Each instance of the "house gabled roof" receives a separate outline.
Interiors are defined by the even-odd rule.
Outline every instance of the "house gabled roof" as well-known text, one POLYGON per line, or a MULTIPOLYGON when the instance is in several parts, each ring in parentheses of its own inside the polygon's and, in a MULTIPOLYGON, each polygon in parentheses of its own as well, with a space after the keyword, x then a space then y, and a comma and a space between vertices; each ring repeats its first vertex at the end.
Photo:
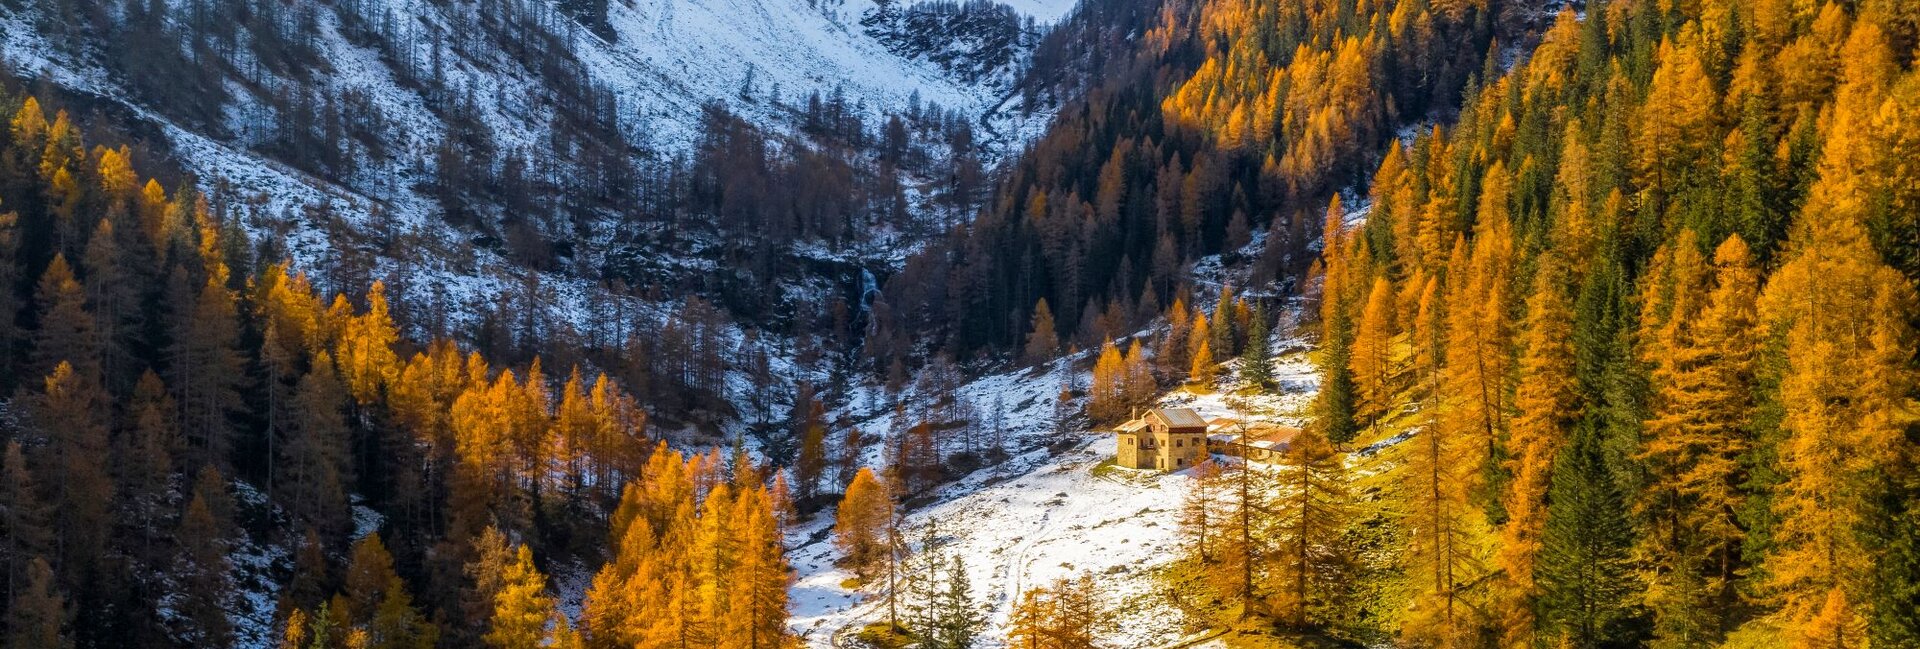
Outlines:
POLYGON ((1152 410, 1149 416, 1157 416, 1171 428, 1206 428, 1209 423, 1191 408, 1165 408, 1152 410))

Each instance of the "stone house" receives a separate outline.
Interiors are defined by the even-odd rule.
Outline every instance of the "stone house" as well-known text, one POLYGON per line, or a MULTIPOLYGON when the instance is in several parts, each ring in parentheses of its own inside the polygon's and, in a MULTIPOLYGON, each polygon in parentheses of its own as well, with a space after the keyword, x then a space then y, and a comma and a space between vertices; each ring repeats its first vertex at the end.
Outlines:
POLYGON ((1114 428, 1119 444, 1115 463, 1126 468, 1170 471, 1181 470, 1198 464, 1206 459, 1208 423, 1193 410, 1186 408, 1149 409, 1145 414, 1114 428))

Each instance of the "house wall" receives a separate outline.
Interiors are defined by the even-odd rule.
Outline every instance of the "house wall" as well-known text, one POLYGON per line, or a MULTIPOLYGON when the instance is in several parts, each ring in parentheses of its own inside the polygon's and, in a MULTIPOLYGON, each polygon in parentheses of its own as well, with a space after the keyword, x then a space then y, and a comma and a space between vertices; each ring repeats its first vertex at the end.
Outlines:
POLYGON ((1140 436, 1121 432, 1118 436, 1118 448, 1116 462, 1119 466, 1136 469, 1151 466, 1152 460, 1148 458, 1143 466, 1141 449, 1138 444, 1140 436))

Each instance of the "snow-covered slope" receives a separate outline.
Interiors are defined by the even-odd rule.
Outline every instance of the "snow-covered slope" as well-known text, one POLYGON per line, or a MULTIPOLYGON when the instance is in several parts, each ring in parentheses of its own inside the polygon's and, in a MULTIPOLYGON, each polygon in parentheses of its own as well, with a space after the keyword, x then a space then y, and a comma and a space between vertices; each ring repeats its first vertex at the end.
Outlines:
MULTIPOLYGON (((297 269, 317 273, 325 290, 365 290, 327 282, 345 247, 398 236, 411 242, 403 252, 372 251, 371 277, 403 278, 444 294, 433 297, 460 324, 532 275, 539 278, 552 319, 582 327, 599 277, 591 277, 618 236, 612 214, 599 223, 584 214, 633 206, 631 198, 558 215, 561 204, 606 190, 573 186, 596 169, 595 158, 574 159, 588 145, 635 159, 664 160, 691 150, 699 137, 704 105, 721 102, 747 121, 778 132, 788 128, 811 94, 840 98, 873 129, 883 116, 934 105, 985 125, 976 139, 987 161, 1016 150, 1046 116, 1008 110, 1006 75, 966 81, 930 61, 896 54, 858 24, 873 0, 611 0, 604 29, 588 29, 558 9, 558 0, 442 3, 429 0, 345 0, 295 4, 269 29, 293 32, 310 52, 293 71, 261 63, 248 45, 264 27, 254 15, 211 69, 227 95, 214 124, 197 123, 188 111, 149 99, 152 92, 125 78, 107 46, 70 37, 89 30, 58 26, 37 2, 0 7, 0 62, 20 77, 46 79, 80 97, 125 106, 125 114, 150 123, 176 161, 209 190, 222 182, 247 205, 240 222, 262 239, 281 243, 297 269), (519 176, 549 195, 536 205, 535 227, 578 254, 535 271, 503 252, 499 234, 512 210, 507 201, 468 207, 478 217, 454 217, 443 190, 434 190, 448 158, 483 169, 479 194, 491 189, 511 157, 527 161, 519 176), (290 104, 316 110, 339 100, 347 133, 323 136, 344 146, 339 163, 295 159, 303 149, 287 144, 290 104), (448 153, 449 142, 472 140, 476 131, 487 146, 448 153)), ((1042 25, 1056 20, 1072 6, 1069 0, 1023 0, 1018 8, 1042 25)), ((170 36, 185 43, 199 39, 183 18, 195 3, 173 0, 170 36)))
MULTIPOLYGON (((977 403, 1004 403, 1013 447, 1030 449, 1000 467, 981 470, 938 491, 932 503, 908 513, 906 538, 919 539, 923 526, 935 525, 941 551, 965 561, 974 597, 990 616, 982 647, 1004 647, 1008 616, 1020 593, 1058 578, 1089 572, 1099 577, 1104 604, 1115 618, 1108 646, 1139 648, 1166 646, 1191 637, 1179 622, 1181 614, 1164 596, 1154 573, 1178 555, 1176 510, 1192 482, 1187 472, 1134 471, 1102 464, 1114 456, 1117 444, 1111 435, 1082 430, 1063 434, 1052 432, 1053 397, 1067 378, 1062 362, 1043 373, 1016 372, 985 377, 961 388, 962 398, 977 403), (1043 447, 1069 441, 1072 449, 1053 455, 1043 447)), ((885 619, 883 584, 852 591, 844 586, 853 575, 834 565, 840 556, 827 539, 833 512, 825 512, 793 532, 792 560, 798 576, 790 592, 792 627, 812 649, 845 648, 844 639, 867 623, 885 619)), ((1273 371, 1279 391, 1262 394, 1240 393, 1229 379, 1219 392, 1176 391, 1160 398, 1161 406, 1195 408, 1203 417, 1299 424, 1319 385, 1304 342, 1281 331, 1273 371)))
MULTIPOLYGON (((770 124, 777 116, 777 100, 792 105, 816 90, 824 96, 841 88, 849 101, 877 114, 904 112, 914 98, 980 117, 1006 93, 1005 79, 984 79, 976 85, 948 74, 932 62, 899 56, 861 28, 858 20, 874 6, 871 0, 635 0, 630 8, 614 2, 609 20, 619 39, 611 44, 596 40, 582 50, 596 75, 606 79, 621 100, 645 117, 649 139, 673 147, 691 143, 702 103, 723 100, 736 110, 770 124), (742 87, 751 87, 743 100, 742 87)), ((1050 22, 1064 13, 1062 0, 1037 1, 1026 3, 1036 21, 1050 22)))

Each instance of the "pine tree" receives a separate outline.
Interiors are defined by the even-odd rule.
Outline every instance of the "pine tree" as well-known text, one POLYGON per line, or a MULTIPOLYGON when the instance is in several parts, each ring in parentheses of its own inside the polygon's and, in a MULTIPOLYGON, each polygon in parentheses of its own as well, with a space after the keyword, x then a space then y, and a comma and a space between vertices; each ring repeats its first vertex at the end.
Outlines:
POLYGON ((1606 458, 1599 432, 1590 419, 1577 426, 1573 438, 1555 459, 1547 514, 1536 573, 1540 591, 1541 633, 1571 647, 1601 647, 1625 636, 1620 624, 1629 616, 1636 589, 1632 560, 1633 529, 1622 513, 1627 508, 1626 496, 1606 458))
POLYGON ((1326 265, 1321 294, 1321 327, 1319 368, 1321 373, 1321 386, 1313 407, 1315 424, 1323 427, 1329 439, 1338 444, 1350 441, 1357 432, 1357 395, 1352 372, 1354 327, 1348 303, 1345 270, 1346 262, 1338 252, 1340 229, 1339 203, 1337 196, 1328 212, 1326 234, 1327 248, 1322 257, 1326 265))
POLYGON ((1251 325, 1248 332, 1248 339, 1241 358, 1241 378, 1249 385, 1259 390, 1268 390, 1273 387, 1271 346, 1268 317, 1263 307, 1256 304, 1250 316, 1251 325))
POLYGON ((970 649, 986 626, 987 619, 980 604, 973 599, 964 561, 960 556, 953 556, 945 569, 945 587, 935 594, 932 604, 932 614, 926 628, 919 634, 926 649, 970 649))

